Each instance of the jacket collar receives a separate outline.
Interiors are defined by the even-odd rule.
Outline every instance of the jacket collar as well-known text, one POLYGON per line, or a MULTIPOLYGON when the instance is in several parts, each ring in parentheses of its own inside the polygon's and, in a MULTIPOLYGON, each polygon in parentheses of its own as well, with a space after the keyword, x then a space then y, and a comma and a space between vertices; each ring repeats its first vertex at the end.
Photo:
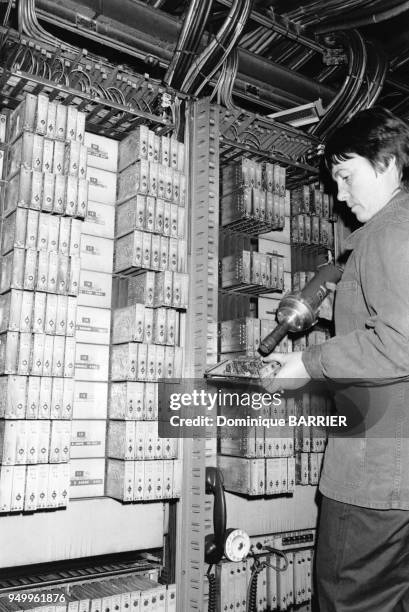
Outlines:
POLYGON ((393 210, 401 203, 408 198, 408 193, 400 188, 399 187, 388 203, 383 207, 368 221, 361 227, 356 230, 347 237, 344 242, 344 250, 353 250, 357 245, 359 241, 363 236, 367 235, 381 226, 383 226, 386 217, 390 216, 393 210))

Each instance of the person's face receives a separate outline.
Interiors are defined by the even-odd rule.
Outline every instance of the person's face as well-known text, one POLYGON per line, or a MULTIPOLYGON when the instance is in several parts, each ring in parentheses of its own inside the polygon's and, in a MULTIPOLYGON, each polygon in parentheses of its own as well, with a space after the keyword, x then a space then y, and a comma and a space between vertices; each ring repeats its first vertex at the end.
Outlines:
POLYGON ((370 219, 382 208, 387 204, 391 196, 391 175, 389 167, 381 171, 376 171, 370 162, 364 157, 353 154, 350 158, 345 161, 340 162, 332 166, 332 176, 337 184, 338 192, 338 200, 345 201, 347 205, 355 215, 360 222, 365 223, 370 219))

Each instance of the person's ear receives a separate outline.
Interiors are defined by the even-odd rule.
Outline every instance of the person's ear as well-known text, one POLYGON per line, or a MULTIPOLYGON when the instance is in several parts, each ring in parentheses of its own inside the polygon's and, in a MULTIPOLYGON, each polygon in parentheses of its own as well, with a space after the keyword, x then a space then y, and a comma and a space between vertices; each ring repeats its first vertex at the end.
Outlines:
POLYGON ((384 158, 384 160, 377 162, 375 168, 375 172, 378 174, 382 174, 395 172, 397 169, 396 159, 395 155, 391 154, 390 156, 384 158))
POLYGON ((397 166, 396 159, 395 155, 390 155, 387 159, 384 167, 386 172, 393 172, 397 170, 397 166))

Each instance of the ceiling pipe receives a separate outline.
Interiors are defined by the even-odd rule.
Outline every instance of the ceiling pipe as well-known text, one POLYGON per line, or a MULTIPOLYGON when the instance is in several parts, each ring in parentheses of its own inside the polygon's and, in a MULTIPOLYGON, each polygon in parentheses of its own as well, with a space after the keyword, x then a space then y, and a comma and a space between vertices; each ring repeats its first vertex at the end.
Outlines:
POLYGON ((135 48, 135 35, 139 36, 136 40, 144 52, 156 54, 168 61, 172 58, 176 41, 183 25, 179 19, 172 18, 166 13, 136 0, 81 0, 77 2, 69 0, 35 0, 35 5, 40 18, 52 23, 55 18, 67 23, 57 23, 63 27, 67 24, 74 26, 76 33, 87 36, 95 33, 113 37, 114 41, 124 42, 135 48))
MULTIPOLYGON (((121 23, 98 13, 92 7, 93 1, 88 1, 89 6, 68 1, 64 3, 60 0, 36 0, 36 11, 39 19, 52 25, 84 37, 138 59, 149 65, 156 65, 161 68, 166 69, 174 54, 174 43, 166 40, 165 36, 169 36, 169 21, 161 18, 161 12, 145 5, 146 11, 142 11, 142 16, 149 20, 153 12, 158 13, 153 32, 166 32, 156 39, 145 31, 138 31, 129 26, 129 21, 121 23)), ((174 19, 172 32, 179 33, 179 25, 174 19)), ((141 19, 142 24, 145 19, 141 19)))
MULTIPOLYGON (((126 43, 133 50, 133 54, 143 59, 144 55, 158 58, 159 65, 166 68, 172 59, 183 22, 162 11, 157 10, 137 0, 103 0, 103 15, 97 12, 100 4, 100 0, 81 0, 81 4, 67 0, 36 0, 36 7, 39 18, 58 25, 106 45, 115 48, 115 42, 126 43), (147 35, 146 31, 155 33, 155 37, 147 35), (105 36, 105 40, 101 40, 101 36, 105 36)), ((268 84, 272 89, 276 88, 280 92, 287 91, 289 96, 299 98, 305 103, 321 98, 324 104, 328 104, 335 94, 334 90, 326 86, 264 58, 239 48, 239 62, 238 75, 242 80, 257 81, 268 84)))
POLYGON ((249 52, 240 48, 238 49, 239 59, 239 73, 242 75, 249 75, 249 77, 268 84, 281 90, 287 91, 301 99, 311 101, 321 98, 325 104, 329 103, 333 98, 336 92, 324 85, 306 77, 279 64, 274 63, 267 59, 249 52))
POLYGON ((335 31, 348 30, 369 25, 371 25, 394 18, 409 10, 409 1, 405 1, 396 6, 378 13, 371 13, 360 18, 356 17, 349 20, 343 19, 340 21, 325 24, 314 28, 314 30, 317 35, 335 31))

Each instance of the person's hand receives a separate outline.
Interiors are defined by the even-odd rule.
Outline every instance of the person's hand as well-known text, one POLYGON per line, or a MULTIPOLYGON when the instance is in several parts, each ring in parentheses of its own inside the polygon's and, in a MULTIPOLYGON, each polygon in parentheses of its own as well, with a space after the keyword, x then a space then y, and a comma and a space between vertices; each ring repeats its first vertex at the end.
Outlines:
POLYGON ((323 301, 318 310, 318 318, 325 319, 332 322, 333 316, 334 295, 336 288, 336 283, 326 282, 325 287, 329 290, 329 294, 323 301))
POLYGON ((260 372, 261 383, 266 390, 271 394, 281 390, 291 390, 303 387, 311 378, 304 366, 301 352, 293 353, 272 353, 267 357, 263 358, 263 362, 267 365, 260 372))

